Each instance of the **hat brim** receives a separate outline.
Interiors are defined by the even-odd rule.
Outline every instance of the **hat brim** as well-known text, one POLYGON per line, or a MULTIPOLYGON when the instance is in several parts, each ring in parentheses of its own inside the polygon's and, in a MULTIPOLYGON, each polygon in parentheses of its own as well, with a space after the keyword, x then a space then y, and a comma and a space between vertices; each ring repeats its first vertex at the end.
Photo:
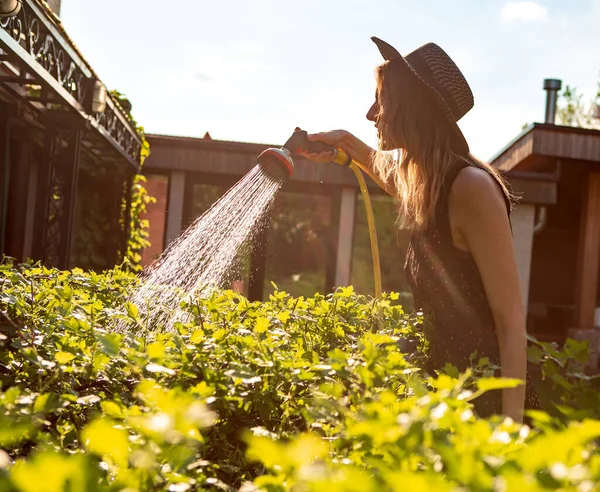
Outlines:
POLYGON ((450 109, 444 99, 438 91, 425 80, 421 76, 405 57, 402 56, 393 46, 374 36, 370 38, 377 46, 383 58, 387 61, 400 60, 426 89, 434 97, 437 104, 443 112, 447 123, 449 124, 454 140, 459 146, 459 150, 470 152, 468 144, 450 109))

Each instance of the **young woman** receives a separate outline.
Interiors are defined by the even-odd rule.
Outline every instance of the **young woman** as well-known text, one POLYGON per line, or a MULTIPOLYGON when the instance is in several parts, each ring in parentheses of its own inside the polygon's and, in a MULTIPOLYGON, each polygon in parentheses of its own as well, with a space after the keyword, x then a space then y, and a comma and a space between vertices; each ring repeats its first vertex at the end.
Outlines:
MULTIPOLYGON (((467 143, 456 122, 473 107, 473 96, 468 84, 457 66, 441 48, 430 42, 404 58, 393 47, 377 38, 373 38, 385 61, 376 70, 376 99, 366 117, 376 125, 380 147, 377 152, 346 131, 338 130, 309 135, 309 139, 326 143, 349 153, 377 183, 398 201, 400 227, 412 230, 404 271, 412 289, 416 306, 424 312, 424 330, 430 344, 426 370, 432 375, 448 362, 464 371, 469 365, 472 352, 500 366, 502 376, 527 380, 525 319, 510 225, 511 196, 497 171, 471 156, 467 143)), ((489 392, 473 401, 479 415, 504 414, 521 423, 524 408, 539 408, 539 402, 528 384, 515 388, 489 392)), ((305 155, 317 163, 331 162, 331 152, 305 155)))

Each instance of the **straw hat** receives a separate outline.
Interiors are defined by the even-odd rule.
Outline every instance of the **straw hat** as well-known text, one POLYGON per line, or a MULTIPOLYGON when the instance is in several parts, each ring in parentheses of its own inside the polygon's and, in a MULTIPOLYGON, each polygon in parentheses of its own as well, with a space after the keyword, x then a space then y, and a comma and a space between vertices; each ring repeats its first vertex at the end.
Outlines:
POLYGON ((389 44, 376 37, 371 37, 372 41, 376 44, 383 58, 388 61, 399 59, 407 66, 420 82, 424 84, 450 123, 453 132, 458 142, 468 151, 469 147, 464 136, 457 123, 474 105, 473 94, 463 74, 454 62, 444 50, 434 43, 428 43, 415 50, 405 57, 389 44))

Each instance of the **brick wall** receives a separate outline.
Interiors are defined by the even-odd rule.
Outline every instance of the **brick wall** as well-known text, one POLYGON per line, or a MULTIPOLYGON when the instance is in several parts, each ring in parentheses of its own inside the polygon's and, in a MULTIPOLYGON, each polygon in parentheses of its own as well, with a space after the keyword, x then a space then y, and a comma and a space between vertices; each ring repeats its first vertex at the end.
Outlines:
POLYGON ((162 253, 164 246, 164 234, 166 222, 166 214, 168 190, 168 177, 159 175, 147 175, 146 188, 150 196, 154 196, 157 202, 149 204, 143 218, 149 220, 149 229, 151 246, 145 249, 142 253, 142 263, 144 266, 149 264, 162 253))

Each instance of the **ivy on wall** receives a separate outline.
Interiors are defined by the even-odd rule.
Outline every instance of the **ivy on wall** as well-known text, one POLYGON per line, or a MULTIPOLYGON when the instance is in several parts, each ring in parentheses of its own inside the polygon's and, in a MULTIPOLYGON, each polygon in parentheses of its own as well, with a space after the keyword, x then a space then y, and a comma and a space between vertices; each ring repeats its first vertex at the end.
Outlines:
MULTIPOLYGON (((154 197, 150 196, 145 186, 146 177, 139 173, 134 176, 130 193, 131 202, 128 217, 124 219, 127 206, 126 200, 123 199, 121 207, 121 218, 122 226, 125 227, 124 220, 128 220, 128 237, 126 250, 123 255, 124 265, 129 271, 138 272, 142 270, 141 260, 142 260, 141 252, 151 244, 149 240, 149 221, 142 218, 147 209, 147 205, 156 201, 154 197)), ((135 121, 131 114, 132 105, 126 97, 118 91, 114 90, 110 92, 128 114, 135 126, 142 143, 140 154, 140 171, 146 159, 150 154, 150 146, 145 137, 144 128, 135 121)))

